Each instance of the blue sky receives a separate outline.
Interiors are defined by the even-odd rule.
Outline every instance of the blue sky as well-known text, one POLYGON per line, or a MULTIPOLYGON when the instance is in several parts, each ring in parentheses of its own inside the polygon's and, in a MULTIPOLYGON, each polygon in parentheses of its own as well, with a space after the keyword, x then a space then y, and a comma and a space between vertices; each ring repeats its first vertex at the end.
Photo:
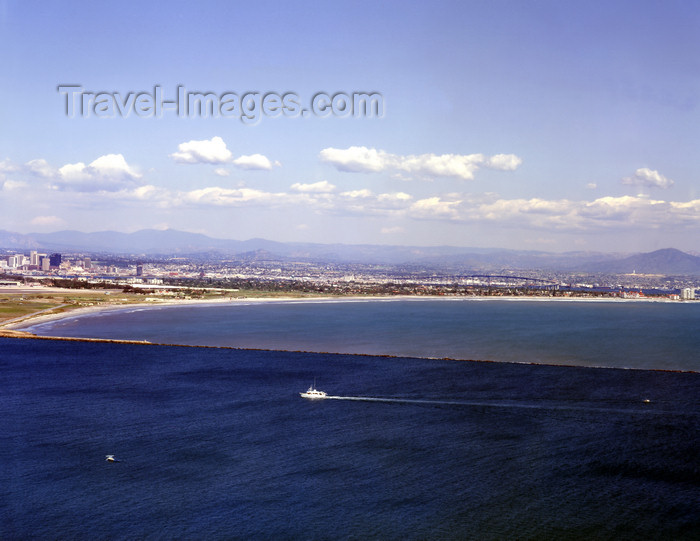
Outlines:
POLYGON ((24 233, 74 229, 84 231, 172 228, 239 240, 256 237, 285 241, 497 247, 553 251, 583 250, 648 251, 669 246, 697 252, 700 227, 700 5, 694 2, 568 2, 564 1, 364 2, 338 4, 329 2, 171 2, 163 3, 41 2, 0 0, 0 228, 24 233), (174 98, 179 84, 189 92, 294 94, 305 108, 316 93, 380 92, 384 100, 382 118, 262 116, 252 125, 230 116, 201 118, 166 112, 159 117, 79 115, 67 118, 59 85, 79 84, 85 92, 148 93, 158 84, 167 100, 174 98))

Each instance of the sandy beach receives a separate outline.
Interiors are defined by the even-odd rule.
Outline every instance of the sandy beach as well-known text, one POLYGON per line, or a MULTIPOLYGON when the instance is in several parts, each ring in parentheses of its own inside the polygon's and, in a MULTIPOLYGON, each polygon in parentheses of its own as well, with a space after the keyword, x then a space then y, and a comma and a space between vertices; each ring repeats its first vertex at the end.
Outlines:
MULTIPOLYGON (((364 300, 384 300, 414 298, 419 297, 403 296, 347 296, 343 297, 325 296, 303 297, 295 296, 241 297, 231 297, 200 299, 159 299, 150 301, 125 303, 118 300, 101 299, 99 303, 89 306, 81 306, 61 305, 5 321, 0 324, 0 336, 9 336, 28 335, 23 330, 49 321, 86 316, 93 314, 113 311, 195 305, 244 304, 278 302, 354 302, 364 300)), ((75 293, 76 290, 42 287, 31 288, 0 288, 0 293, 24 294, 47 293, 57 294, 62 293, 75 293)))

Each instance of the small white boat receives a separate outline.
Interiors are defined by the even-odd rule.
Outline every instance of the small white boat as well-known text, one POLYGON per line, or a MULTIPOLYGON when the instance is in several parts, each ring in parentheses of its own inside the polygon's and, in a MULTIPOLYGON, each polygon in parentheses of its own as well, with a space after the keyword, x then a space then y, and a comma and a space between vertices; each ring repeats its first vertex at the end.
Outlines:
POLYGON ((115 460, 114 455, 106 455, 106 461, 112 462, 116 462, 116 458, 115 460))
POLYGON ((323 391, 317 390, 315 387, 315 380, 314 385, 310 386, 306 392, 301 392, 300 395, 302 398, 313 399, 323 399, 327 398, 327 393, 323 391))

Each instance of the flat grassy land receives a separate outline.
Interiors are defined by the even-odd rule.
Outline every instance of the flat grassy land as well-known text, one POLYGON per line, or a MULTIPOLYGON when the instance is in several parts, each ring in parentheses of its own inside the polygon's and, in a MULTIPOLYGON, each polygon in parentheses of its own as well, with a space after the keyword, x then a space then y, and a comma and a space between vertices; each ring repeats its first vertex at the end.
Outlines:
POLYGON ((35 315, 66 312, 78 308, 91 306, 110 305, 124 305, 147 302, 156 299, 166 301, 181 299, 214 300, 221 299, 292 298, 309 298, 327 296, 327 294, 311 292, 288 292, 247 290, 243 291, 219 290, 196 290, 187 293, 181 292, 176 296, 170 295, 126 293, 118 290, 86 290, 44 289, 40 291, 24 290, 13 290, 8 288, 0 290, 0 325, 19 318, 29 318, 35 315))
POLYGON ((88 292, 82 291, 74 293, 70 292, 54 292, 28 293, 12 292, 4 289, 0 294, 0 324, 18 318, 26 317, 40 313, 58 313, 81 307, 108 304, 125 304, 143 301, 143 295, 124 294, 120 292, 116 295, 105 295, 103 291, 88 292))
POLYGON ((19 301, 15 299, 0 298, 0 321, 2 321, 30 314, 41 310, 45 310, 56 306, 56 304, 48 302, 41 302, 35 299, 30 301, 19 301))

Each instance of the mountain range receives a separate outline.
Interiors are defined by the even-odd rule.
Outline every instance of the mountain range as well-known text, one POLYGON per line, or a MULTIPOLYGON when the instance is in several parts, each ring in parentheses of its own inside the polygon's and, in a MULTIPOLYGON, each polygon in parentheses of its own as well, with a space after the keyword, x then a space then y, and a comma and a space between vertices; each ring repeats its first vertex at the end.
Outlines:
POLYGON ((74 231, 23 234, 0 230, 0 249, 20 251, 69 252, 157 257, 161 256, 218 257, 242 260, 297 260, 314 262, 420 266, 459 270, 529 269, 614 274, 629 274, 700 275, 700 257, 670 248, 639 254, 628 254, 592 252, 571 252, 561 253, 447 246, 423 247, 413 246, 300 243, 285 243, 261 239, 237 240, 213 238, 205 235, 168 229, 164 230, 143 230, 132 233, 108 231, 89 233, 74 231))

